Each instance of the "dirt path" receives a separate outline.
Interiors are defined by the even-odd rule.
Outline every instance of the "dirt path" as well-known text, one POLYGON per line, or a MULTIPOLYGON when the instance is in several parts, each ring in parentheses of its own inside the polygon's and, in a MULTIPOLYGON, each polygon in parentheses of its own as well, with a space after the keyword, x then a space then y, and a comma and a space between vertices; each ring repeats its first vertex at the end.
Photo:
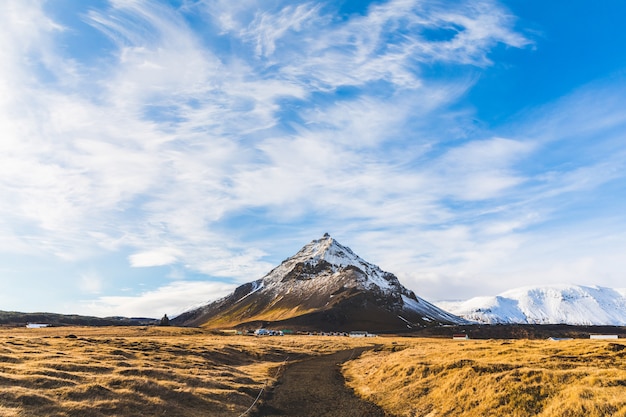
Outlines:
POLYGON ((278 383, 268 395, 260 408, 251 416, 258 417, 286 416, 301 417, 321 417, 326 416, 339 417, 391 417, 375 405, 365 401, 354 395, 353 391, 346 386, 339 367, 340 364, 362 353, 366 348, 360 348, 306 360, 289 366, 280 378, 278 383))

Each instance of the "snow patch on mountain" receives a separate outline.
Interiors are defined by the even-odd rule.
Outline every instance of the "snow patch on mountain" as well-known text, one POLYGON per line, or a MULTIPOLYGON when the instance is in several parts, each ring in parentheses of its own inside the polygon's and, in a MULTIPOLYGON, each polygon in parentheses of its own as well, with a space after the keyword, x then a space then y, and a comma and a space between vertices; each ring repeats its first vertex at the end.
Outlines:
POLYGON ((435 304, 445 310, 471 321, 489 324, 504 324, 509 323, 528 324, 606 325, 626 326, 626 289, 617 289, 595 286, 564 285, 556 285, 525 287, 510 290, 496 296, 486 297, 477 297, 464 301, 443 301, 435 304))
POLYGON ((250 292, 245 295, 235 302, 239 302, 245 299, 256 292, 262 289, 263 287, 263 282, 260 280, 259 280, 252 282, 252 283, 250 292))

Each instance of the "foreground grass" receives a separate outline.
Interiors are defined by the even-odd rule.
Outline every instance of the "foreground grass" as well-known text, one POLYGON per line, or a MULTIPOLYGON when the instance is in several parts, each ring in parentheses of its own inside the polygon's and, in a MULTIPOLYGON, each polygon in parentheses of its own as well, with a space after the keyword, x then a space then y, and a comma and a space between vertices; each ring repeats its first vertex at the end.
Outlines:
POLYGON ((216 336, 198 329, 160 328, 92 328, 0 329, 0 416, 7 417, 56 416, 60 417, 83 416, 238 416, 250 406, 263 386, 273 383, 277 369, 287 362, 311 355, 329 353, 350 347, 355 342, 347 338, 329 338, 301 337, 263 338, 227 336, 216 336))
POLYGON ((138 328, 84 328, 0 329, 0 417, 145 416, 239 416, 251 405, 261 388, 274 383, 277 372, 284 364, 311 356, 377 343, 377 348, 344 365, 343 370, 349 384, 360 395, 399 417, 418 416, 626 416, 626 342, 581 340, 555 342, 523 340, 454 341, 446 339, 312 337, 306 336, 256 338, 239 336, 217 336, 200 329, 146 327, 138 328))
POLYGON ((620 340, 613 343, 606 341, 578 340, 557 342, 520 340, 457 341, 430 339, 397 339, 393 344, 365 354, 360 359, 345 364, 344 371, 349 383, 359 395, 381 406, 387 411, 402 417, 425 416, 563 416, 567 417, 626 416, 626 345, 620 340))

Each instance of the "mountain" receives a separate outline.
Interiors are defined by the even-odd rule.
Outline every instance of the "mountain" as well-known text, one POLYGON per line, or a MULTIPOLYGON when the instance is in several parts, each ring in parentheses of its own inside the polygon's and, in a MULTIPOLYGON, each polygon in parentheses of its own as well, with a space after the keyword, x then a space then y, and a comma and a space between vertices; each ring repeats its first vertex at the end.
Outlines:
POLYGON ((438 306, 454 313, 471 321, 489 324, 504 324, 508 323, 529 324, 609 325, 616 326, 626 326, 626 289, 616 289, 594 286, 560 285, 525 287, 511 290, 494 297, 478 297, 458 302, 437 302, 438 306))
POLYGON ((321 239, 313 240, 292 257, 288 258, 262 278, 239 287, 230 295, 199 308, 188 311, 173 319, 172 324, 213 328, 249 328, 262 327, 285 328, 297 330, 341 331, 357 330, 376 331, 399 331, 418 326, 442 324, 461 324, 465 321, 429 303, 401 285, 397 277, 362 259, 347 247, 325 234, 321 239))

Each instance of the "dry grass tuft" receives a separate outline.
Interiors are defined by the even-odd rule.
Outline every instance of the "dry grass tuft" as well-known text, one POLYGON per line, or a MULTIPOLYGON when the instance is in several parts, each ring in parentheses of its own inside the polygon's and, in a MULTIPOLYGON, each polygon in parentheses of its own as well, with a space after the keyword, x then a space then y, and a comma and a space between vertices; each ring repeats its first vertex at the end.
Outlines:
POLYGON ((602 416, 626 416, 626 351, 618 344, 586 340, 553 342, 549 341, 459 341, 430 339, 403 339, 401 349, 396 345, 365 354, 357 360, 345 365, 344 370, 350 385, 363 397, 378 404, 395 415, 404 417, 423 416, 571 416, 589 417, 602 416))

